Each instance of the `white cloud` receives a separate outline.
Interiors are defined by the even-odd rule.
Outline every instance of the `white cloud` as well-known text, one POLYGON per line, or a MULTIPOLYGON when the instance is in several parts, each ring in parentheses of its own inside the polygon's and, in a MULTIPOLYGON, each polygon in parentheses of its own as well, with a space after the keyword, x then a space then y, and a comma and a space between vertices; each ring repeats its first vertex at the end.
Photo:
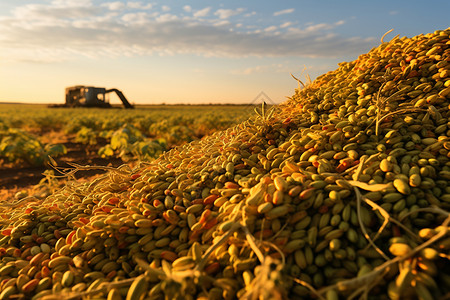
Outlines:
POLYGON ((206 17, 209 13, 211 11, 211 7, 207 7, 205 8, 204 8, 195 12, 193 15, 193 16, 197 18, 202 17, 206 17))
POLYGON ((120 10, 124 8, 125 6, 125 4, 121 2, 117 1, 113 2, 109 2, 101 4, 101 6, 105 6, 106 7, 110 10, 120 10))
POLYGON ((135 13, 128 13, 124 15, 123 15, 121 19, 126 23, 130 25, 132 24, 136 25, 139 24, 143 24, 147 23, 150 17, 146 12, 139 12, 135 13))
POLYGON ((152 4, 144 4, 141 2, 127 2, 127 7, 134 9, 137 9, 148 10, 152 8, 152 4))
POLYGON ((256 66, 237 69, 231 70, 230 73, 236 75, 250 75, 258 73, 288 73, 291 69, 292 71, 292 66, 285 63, 277 63, 279 64, 262 65, 258 65, 256 66))
POLYGON ((342 20, 341 20, 332 24, 326 23, 311 24, 311 23, 305 28, 302 30, 301 31, 314 33, 316 32, 328 30, 332 30, 337 27, 342 25, 346 22, 342 20))
POLYGON ((266 32, 268 32, 274 31, 278 28, 275 26, 270 26, 266 28, 263 30, 266 32))
POLYGON ((279 28, 286 28, 292 25, 294 23, 290 22, 285 22, 279 26, 281 27, 279 28))
POLYGON ((254 11, 253 11, 250 13, 244 14, 244 17, 250 17, 258 14, 254 11))
POLYGON ((168 22, 177 20, 179 18, 175 15, 171 14, 165 14, 158 16, 156 19, 157 22, 168 22))
POLYGON ((192 11, 192 7, 189 5, 185 5, 184 7, 183 5, 183 10, 187 12, 191 12, 192 11))
POLYGON ((215 27, 216 26, 223 26, 228 25, 231 23, 227 20, 221 20, 213 23, 215 27))
MULTIPOLYGON (((347 38, 338 35, 332 30, 344 22, 309 24, 303 27, 295 27, 287 22, 277 27, 286 27, 283 33, 277 32, 275 25, 268 24, 264 27, 254 24, 250 27, 245 24, 241 25, 230 22, 229 17, 241 13, 245 9, 227 10, 223 9, 216 11, 217 19, 201 19, 210 13, 210 7, 193 12, 198 17, 195 21, 190 18, 182 19, 180 15, 139 10, 110 10, 112 1, 107 6, 93 6, 90 1, 73 1, 55 1, 50 4, 27 4, 10 11, 10 15, 0 15, 0 57, 18 60, 35 60, 51 61, 69 59, 78 56, 90 57, 190 53, 206 56, 235 57, 255 56, 260 57, 282 56, 327 57, 358 55, 363 50, 370 50, 376 41, 357 37, 347 38), (239 27, 238 31, 230 31, 234 26, 239 27)), ((128 2, 126 7, 141 7, 143 2, 128 2)))
POLYGON ((165 12, 167 12, 171 10, 169 6, 163 5, 162 7, 162 11, 165 12))
POLYGON ((280 15, 293 13, 296 10, 293 8, 289 8, 291 9, 287 9, 279 11, 273 13, 274 16, 278 16, 280 15))
POLYGON ((92 1, 90 0, 54 0, 50 3, 52 3, 52 6, 65 7, 85 7, 92 6, 92 1))
POLYGON ((236 10, 230 9, 219 9, 213 14, 219 17, 221 19, 227 19, 235 15, 237 15, 241 13, 246 10, 243 8, 237 8, 236 10))
POLYGON ((305 28, 305 31, 309 31, 313 32, 325 29, 327 29, 331 28, 331 25, 326 23, 321 23, 317 24, 314 24, 309 26, 305 28))

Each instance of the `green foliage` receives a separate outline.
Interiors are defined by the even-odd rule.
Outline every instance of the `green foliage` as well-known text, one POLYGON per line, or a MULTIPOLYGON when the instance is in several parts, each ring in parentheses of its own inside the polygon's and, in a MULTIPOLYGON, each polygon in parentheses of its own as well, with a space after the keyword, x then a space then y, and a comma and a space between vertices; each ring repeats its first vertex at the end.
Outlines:
POLYGON ((9 129, 0 131, 0 159, 5 159, 10 162, 17 162, 24 161, 32 165, 37 166, 42 165, 49 160, 48 156, 55 157, 59 155, 67 153, 65 146, 60 144, 52 145, 44 145, 34 136, 20 129, 11 128, 9 129))
POLYGON ((97 144, 97 136, 96 132, 92 129, 84 126, 82 126, 76 133, 75 141, 81 143, 86 144, 93 145, 97 144))
POLYGON ((56 157, 62 155, 67 154, 67 150, 65 146, 62 144, 46 144, 44 148, 45 151, 47 156, 54 157, 56 157))
POLYGON ((96 116, 90 115, 82 115, 84 114, 77 116, 69 121, 65 127, 65 132, 70 133, 76 133, 84 128, 90 129, 95 131, 101 128, 101 124, 99 123, 97 118, 94 117, 96 116))
POLYGON ((4 120, 0 118, 0 130, 1 130, 3 131, 8 129, 8 126, 6 125, 4 120))
POLYGON ((165 140, 163 139, 158 139, 156 140, 151 140, 139 142, 136 143, 134 148, 133 151, 133 155, 137 157, 141 160, 150 160, 157 157, 167 150, 167 144, 165 140))
POLYGON ((129 124, 125 124, 123 127, 113 132, 109 144, 99 149, 99 155, 102 157, 110 157, 115 155, 121 157, 125 162, 133 159, 146 160, 153 159, 159 156, 163 151, 167 150, 167 146, 164 140, 154 140, 146 138, 137 128, 129 124))
POLYGON ((170 148, 201 138, 216 131, 225 129, 247 119, 253 112, 253 106, 209 106, 205 105, 193 106, 157 106, 139 107, 133 110, 88 108, 48 108, 42 105, 34 105, 0 104, 0 116, 1 146, 0 159, 12 162, 26 161, 36 165, 43 164, 47 159, 47 155, 54 156, 65 154, 66 149, 45 145, 36 137, 28 133, 30 131, 45 134, 50 130, 56 130, 68 135, 70 140, 88 145, 95 145, 106 140, 107 144, 99 150, 98 154, 103 157, 121 157, 124 161, 133 160, 151 160, 170 148))

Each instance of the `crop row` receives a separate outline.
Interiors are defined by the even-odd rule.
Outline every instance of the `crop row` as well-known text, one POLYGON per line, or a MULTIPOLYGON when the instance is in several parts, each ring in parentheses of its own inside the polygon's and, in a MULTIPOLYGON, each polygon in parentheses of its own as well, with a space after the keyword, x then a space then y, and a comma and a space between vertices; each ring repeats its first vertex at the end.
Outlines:
POLYGON ((172 147, 198 139, 217 131, 227 128, 244 120, 253 113, 253 106, 229 106, 225 105, 217 106, 161 106, 141 107, 134 110, 110 109, 90 109, 80 108, 72 109, 64 108, 54 109, 39 105, 2 104, 0 108, 0 161, 16 164, 25 162, 31 165, 42 165, 52 157, 66 154, 66 149, 63 143, 53 140, 51 133, 58 133, 66 136, 73 142, 98 146, 98 155, 102 157, 121 157, 124 161, 153 159, 172 147))

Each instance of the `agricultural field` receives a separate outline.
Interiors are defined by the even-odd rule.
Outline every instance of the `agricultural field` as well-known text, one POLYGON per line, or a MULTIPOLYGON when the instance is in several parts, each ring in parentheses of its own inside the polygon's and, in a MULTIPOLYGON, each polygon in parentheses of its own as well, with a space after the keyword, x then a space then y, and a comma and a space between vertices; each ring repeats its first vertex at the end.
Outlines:
MULTIPOLYGON (((39 183, 44 177, 42 173, 50 174, 55 172, 50 164, 60 167, 71 167, 71 163, 82 165, 95 165, 117 167, 124 163, 133 166, 140 160, 150 161, 173 147, 199 139, 218 130, 222 130, 244 120, 254 113, 252 105, 160 105, 138 106, 133 111, 120 108, 107 109, 93 108, 49 108, 45 105, 9 104, 0 104, 0 185, 3 190, 11 190, 39 183)), ((103 171, 94 169, 78 173, 84 176, 92 175, 103 171)))
MULTIPOLYGON (((64 158, 71 156, 69 142, 82 146, 94 164, 98 158, 109 162, 96 168, 106 172, 95 178, 68 180, 61 186, 48 171, 42 184, 48 188, 40 194, 19 191, 6 201, 0 201, 0 299, 155 299, 259 299, 263 300, 306 299, 391 299, 450 299, 450 33, 449 29, 411 38, 395 38, 362 55, 356 61, 340 63, 339 67, 298 88, 287 101, 275 107, 262 107, 255 111, 249 107, 180 107, 129 111, 115 110, 42 110, 42 115, 10 110, 3 113, 5 131, 32 142, 27 156, 11 146, 3 159, 12 165, 45 163, 64 167, 64 158), (111 158, 120 159, 116 166, 111 158)), ((68 175, 91 168, 75 160, 68 175)), ((25 141, 19 149, 28 149, 25 141)))

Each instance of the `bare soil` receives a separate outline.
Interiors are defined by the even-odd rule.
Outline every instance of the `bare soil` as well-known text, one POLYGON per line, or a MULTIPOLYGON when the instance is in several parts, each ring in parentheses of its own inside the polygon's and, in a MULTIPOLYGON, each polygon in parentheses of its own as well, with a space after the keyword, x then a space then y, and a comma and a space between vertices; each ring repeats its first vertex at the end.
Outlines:
MULTIPOLYGON (((75 143, 73 138, 69 137, 64 138, 60 137, 52 139, 52 143, 60 143, 64 144, 67 150, 67 154, 54 158, 59 167, 68 168, 73 168, 67 163, 75 163, 81 165, 117 167, 125 163, 119 158, 102 158, 98 156, 98 150, 105 144, 104 140, 95 145, 85 145, 81 143, 75 143)), ((47 165, 38 167, 29 165, 25 163, 15 165, 4 163, 0 163, 0 199, 4 199, 19 190, 29 188, 39 183, 44 177, 43 172, 53 167, 47 165)), ((87 178, 106 172, 103 170, 88 170, 86 171, 80 171, 75 174, 76 178, 87 178)))

